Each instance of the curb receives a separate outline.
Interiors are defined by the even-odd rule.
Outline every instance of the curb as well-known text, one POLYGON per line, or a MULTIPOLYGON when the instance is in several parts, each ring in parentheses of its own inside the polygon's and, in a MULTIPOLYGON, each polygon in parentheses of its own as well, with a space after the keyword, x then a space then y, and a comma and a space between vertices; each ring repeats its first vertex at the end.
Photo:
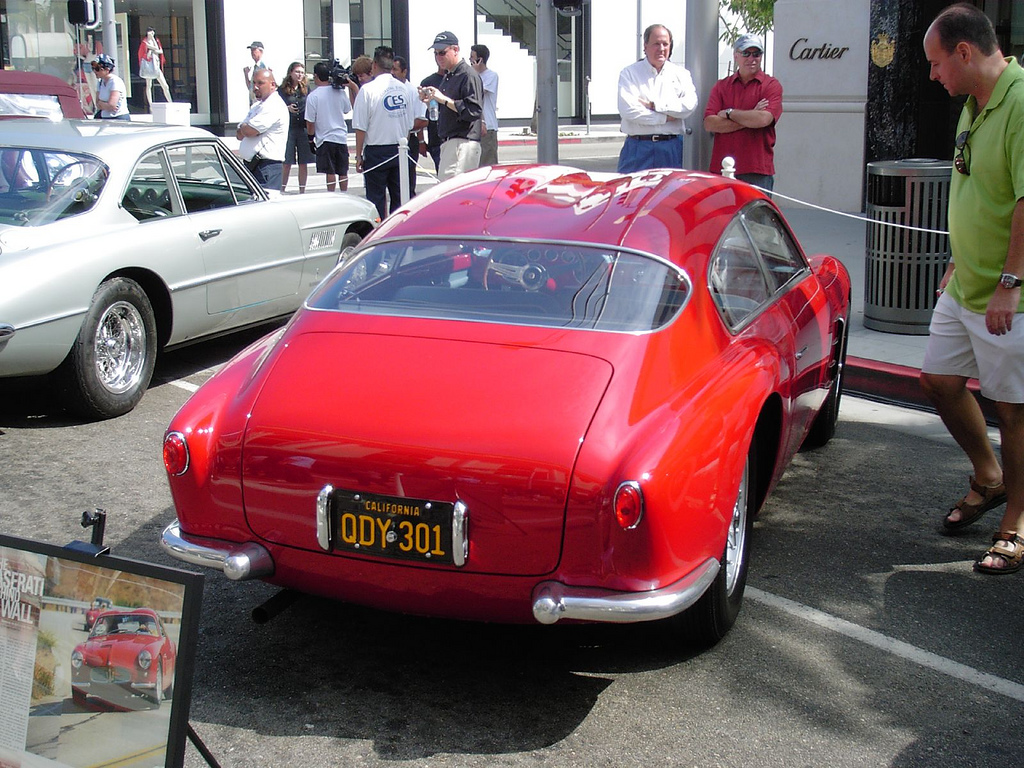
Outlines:
MULTIPOLYGON (((868 399, 936 413, 935 409, 924 393, 919 382, 920 369, 862 358, 848 357, 845 375, 844 392, 868 399)), ((968 389, 978 402, 989 426, 998 426, 998 421, 993 402, 981 396, 978 381, 971 379, 968 383, 968 389)))

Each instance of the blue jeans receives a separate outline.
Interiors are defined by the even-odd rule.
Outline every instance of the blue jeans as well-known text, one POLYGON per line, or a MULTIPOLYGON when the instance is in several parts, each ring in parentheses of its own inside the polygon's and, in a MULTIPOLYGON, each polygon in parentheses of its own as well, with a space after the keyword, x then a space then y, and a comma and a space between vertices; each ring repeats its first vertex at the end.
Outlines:
POLYGON ((774 177, 771 175, 751 173, 746 173, 742 174, 736 174, 736 178, 747 183, 763 189, 770 195, 773 188, 774 177))
POLYGON ((375 205, 382 220, 387 216, 387 198, 390 193, 390 208, 395 211, 401 204, 400 171, 398 160, 398 145, 363 145, 364 186, 366 198, 375 205))
POLYGON ((625 173, 656 168, 682 168, 682 159, 683 139, 681 135, 674 139, 655 141, 631 136, 626 138, 619 156, 617 171, 621 173, 625 173))
POLYGON ((264 189, 280 191, 282 182, 282 161, 262 160, 254 173, 254 175, 264 189))

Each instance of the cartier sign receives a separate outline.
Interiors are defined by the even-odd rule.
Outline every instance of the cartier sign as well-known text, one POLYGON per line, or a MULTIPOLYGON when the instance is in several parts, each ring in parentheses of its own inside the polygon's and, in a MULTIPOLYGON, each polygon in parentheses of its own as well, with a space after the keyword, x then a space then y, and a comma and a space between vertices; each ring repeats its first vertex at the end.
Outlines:
POLYGON ((806 36, 796 40, 791 47, 789 53, 789 58, 794 61, 805 60, 839 60, 850 48, 845 46, 841 47, 827 42, 817 45, 812 44, 806 36))

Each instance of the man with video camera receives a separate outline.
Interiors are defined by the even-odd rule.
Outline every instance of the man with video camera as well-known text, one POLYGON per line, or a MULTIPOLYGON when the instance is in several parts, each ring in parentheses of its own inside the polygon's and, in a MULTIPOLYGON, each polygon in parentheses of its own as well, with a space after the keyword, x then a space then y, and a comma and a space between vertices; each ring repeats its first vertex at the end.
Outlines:
POLYGON ((340 180, 339 189, 343 192, 348 190, 349 156, 345 115, 352 112, 352 104, 358 91, 358 86, 348 72, 336 59, 332 65, 319 61, 314 68, 316 86, 307 97, 305 112, 306 125, 312 148, 316 156, 316 171, 326 174, 326 183, 328 191, 334 192, 336 180, 340 180))

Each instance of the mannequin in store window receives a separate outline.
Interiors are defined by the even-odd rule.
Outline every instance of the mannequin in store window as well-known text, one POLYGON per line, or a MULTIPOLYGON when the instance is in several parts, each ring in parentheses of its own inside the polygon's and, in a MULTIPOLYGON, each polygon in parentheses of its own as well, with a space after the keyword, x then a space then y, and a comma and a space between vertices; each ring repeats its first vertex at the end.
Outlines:
POLYGON ((153 81, 158 80, 166 101, 171 103, 172 99, 169 87, 164 74, 165 59, 160 41, 156 36, 154 28, 149 27, 140 45, 138 53, 139 67, 139 73, 146 83, 147 104, 152 105, 153 101, 152 95, 153 81))

